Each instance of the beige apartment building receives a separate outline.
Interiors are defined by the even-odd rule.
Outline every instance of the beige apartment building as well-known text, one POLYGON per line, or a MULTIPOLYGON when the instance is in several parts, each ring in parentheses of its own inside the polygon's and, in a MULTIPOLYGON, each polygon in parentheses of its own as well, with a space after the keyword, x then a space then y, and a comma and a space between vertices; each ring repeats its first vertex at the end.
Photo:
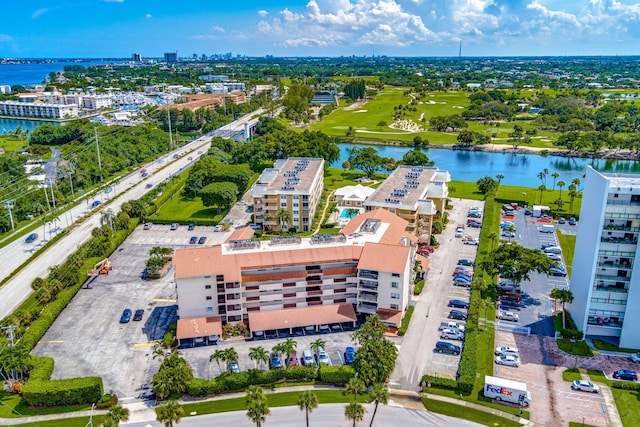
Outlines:
POLYGON ((407 222, 386 210, 380 209, 354 217, 344 229, 347 234, 317 235, 306 238, 291 236, 275 238, 270 241, 246 240, 229 240, 221 246, 178 249, 173 259, 179 311, 178 336, 179 340, 208 339, 197 332, 209 325, 208 330, 219 331, 222 324, 246 321, 254 334, 271 330, 286 329, 293 334, 295 328, 319 328, 323 325, 356 321, 356 313, 378 313, 383 321, 393 327, 399 327, 406 308, 410 301, 411 289, 416 273, 414 269, 417 238, 405 232, 407 222))
POLYGON ((313 219, 321 200, 323 190, 324 160, 319 158, 289 158, 276 160, 273 168, 265 169, 251 190, 251 195, 253 199, 255 223, 265 230, 276 231, 291 229, 304 232, 311 230, 313 219))
POLYGON ((448 196, 448 184, 451 180, 449 172, 431 167, 409 166, 400 166, 391 174, 365 202, 365 210, 368 211, 381 208, 386 209, 407 221, 406 231, 419 238, 420 242, 429 242, 431 234, 431 227, 433 219, 437 212, 444 212, 445 207, 448 196))

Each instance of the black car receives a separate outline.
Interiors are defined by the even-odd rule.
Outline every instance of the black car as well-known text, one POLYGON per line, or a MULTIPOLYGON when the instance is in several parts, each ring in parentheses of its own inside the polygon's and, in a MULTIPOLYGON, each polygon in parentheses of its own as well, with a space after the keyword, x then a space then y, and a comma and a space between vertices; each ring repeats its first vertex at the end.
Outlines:
POLYGON ((472 260, 464 259, 459 259, 457 263, 458 265, 469 266, 474 266, 475 264, 476 263, 472 260))
POLYGON ((461 351, 460 347, 451 343, 443 341, 438 341, 436 344, 435 351, 439 353, 446 353, 455 355, 459 355, 461 351))
POLYGON ((204 244, 206 242, 207 238, 205 236, 201 236, 198 240, 198 244, 204 244))
POLYGON ((143 309, 137 309, 134 314, 133 321, 141 321, 143 317, 144 311, 143 309))
POLYGON ((455 310, 450 310, 448 317, 448 318, 452 319, 461 320, 465 320, 467 319, 467 315, 465 312, 458 310, 457 310, 453 309, 455 310))
POLYGON ((189 243, 191 244, 195 244, 197 242, 198 238, 197 236, 191 236, 189 243))
POLYGON ((566 277, 567 275, 566 271, 564 269, 556 267, 551 267, 549 271, 551 276, 555 276, 566 277))
POLYGON ((637 381, 637 374, 635 371, 631 370, 626 370, 622 369, 624 370, 618 370, 613 372, 613 378, 622 380, 631 381, 637 381))
POLYGON ((461 300, 455 299, 454 300, 450 300, 448 303, 448 307, 452 307, 459 308, 468 309, 469 307, 469 303, 461 300))

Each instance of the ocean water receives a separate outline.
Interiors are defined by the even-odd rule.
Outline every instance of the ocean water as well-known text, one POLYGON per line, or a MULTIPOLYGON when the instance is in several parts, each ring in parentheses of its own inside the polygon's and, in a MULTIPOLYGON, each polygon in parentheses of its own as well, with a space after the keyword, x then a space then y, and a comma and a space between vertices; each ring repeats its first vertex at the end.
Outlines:
POLYGON ((73 62, 59 62, 43 63, 21 64, 0 64, 0 85, 26 85, 39 84, 43 83, 51 72, 62 71, 66 65, 78 65, 87 66, 93 64, 113 63, 114 61, 75 61, 73 62))

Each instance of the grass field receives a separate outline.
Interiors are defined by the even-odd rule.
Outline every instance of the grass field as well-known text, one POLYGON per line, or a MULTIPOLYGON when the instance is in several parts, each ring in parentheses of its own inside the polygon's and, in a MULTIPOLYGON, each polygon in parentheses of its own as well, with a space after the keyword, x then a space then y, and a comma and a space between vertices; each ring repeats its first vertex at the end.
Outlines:
POLYGON ((640 349, 624 348, 619 347, 613 344, 598 338, 594 338, 593 341, 594 345, 598 350, 613 351, 627 353, 635 353, 640 351, 640 349))
POLYGON ((582 379, 581 374, 580 374, 578 369, 574 368, 570 368, 565 370, 564 370, 562 374, 563 378, 564 381, 571 382, 582 379))
POLYGON ((16 418, 28 416, 32 416, 52 414, 73 412, 77 411, 90 410, 92 406, 88 405, 77 405, 58 407, 32 408, 26 405, 21 395, 0 391, 0 401, 3 403, 0 406, 0 418, 16 418))
POLYGON ((514 427, 521 425, 517 422, 513 421, 485 412, 476 409, 455 405, 437 400, 424 398, 422 400, 426 408, 430 411, 445 415, 468 420, 487 426, 500 427, 514 427))
POLYGON ((156 214, 148 218, 152 222, 154 219, 166 222, 180 222, 191 221, 197 224, 200 221, 211 223, 217 223, 222 220, 227 211, 222 209, 219 214, 216 207, 203 207, 202 200, 198 197, 184 197, 179 195, 175 195, 165 204, 161 208, 156 214))
MULTIPOLYGON (((79 417, 75 418, 71 418, 56 420, 36 422, 30 422, 23 425, 31 427, 85 427, 89 425, 89 417, 79 417)), ((97 426, 102 425, 103 416, 93 416, 91 425, 97 426)))
POLYGON ((6 152, 16 151, 28 145, 28 138, 24 137, 19 137, 12 135, 0 135, 0 147, 4 148, 6 152))
POLYGON ((565 266, 568 275, 570 276, 573 263, 574 253, 575 249, 576 235, 570 235, 564 234, 557 228, 556 233, 560 245, 562 249, 565 266))

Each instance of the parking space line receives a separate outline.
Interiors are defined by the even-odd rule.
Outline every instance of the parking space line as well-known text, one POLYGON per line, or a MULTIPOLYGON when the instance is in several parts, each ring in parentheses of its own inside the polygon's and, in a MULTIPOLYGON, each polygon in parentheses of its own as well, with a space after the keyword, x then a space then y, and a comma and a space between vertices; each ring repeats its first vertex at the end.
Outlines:
POLYGON ((175 299, 152 299, 152 302, 165 302, 169 303, 173 302, 174 303, 178 301, 175 299))
POLYGON ((49 344, 58 343, 62 343, 65 341, 61 340, 46 340, 42 341, 39 341, 38 344, 49 344))
POLYGON ((134 348, 151 347, 152 347, 157 343, 155 342, 148 342, 144 343, 137 343, 133 345, 134 348))

